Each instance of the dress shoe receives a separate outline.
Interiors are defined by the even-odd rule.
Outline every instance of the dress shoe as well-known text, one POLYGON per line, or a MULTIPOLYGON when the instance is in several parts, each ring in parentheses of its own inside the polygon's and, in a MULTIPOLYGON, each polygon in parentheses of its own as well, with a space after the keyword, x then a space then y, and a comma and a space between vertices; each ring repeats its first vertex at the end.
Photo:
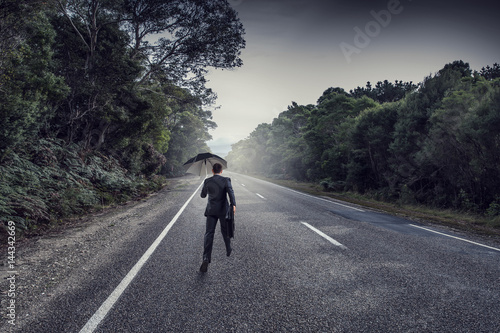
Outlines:
POLYGON ((203 261, 203 262, 200 268, 200 272, 207 272, 209 262, 207 261, 203 261))
POLYGON ((229 257, 230 256, 232 252, 232 248, 228 248, 230 249, 226 250, 227 257, 229 257))

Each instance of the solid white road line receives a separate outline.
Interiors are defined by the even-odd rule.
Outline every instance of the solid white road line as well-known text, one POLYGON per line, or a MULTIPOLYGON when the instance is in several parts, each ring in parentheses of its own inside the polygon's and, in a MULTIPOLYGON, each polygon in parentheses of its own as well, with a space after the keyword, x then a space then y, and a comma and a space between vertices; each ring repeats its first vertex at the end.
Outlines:
POLYGON ((324 233, 321 231, 313 227, 307 223, 303 222, 300 222, 304 225, 318 234, 330 242, 334 245, 339 247, 343 249, 347 249, 347 247, 337 241, 324 233))
POLYGON ((466 242, 483 247, 497 251, 500 251, 500 249, 498 248, 493 247, 489 246, 479 243, 462 238, 450 235, 436 231, 423 227, 411 224, 409 224, 410 226, 428 231, 434 233, 442 235, 447 237, 452 238, 466 242))
POLYGON ((257 196, 263 199, 265 199, 265 197, 264 197, 258 193, 256 193, 257 196))
MULTIPOLYGON (((297 191, 284 187, 283 188, 295 193, 301 194, 305 196, 306 196, 320 200, 337 205, 347 208, 362 212, 366 212, 364 210, 350 206, 346 205, 330 200, 311 195, 297 191)), ((277 186, 279 186, 278 184, 277 186)), ((282 187, 281 185, 280 187, 282 187)))
POLYGON ((139 260, 132 268, 110 295, 80 331, 80 333, 94 332, 94 331, 110 310, 128 286, 139 272, 144 264, 145 264, 161 242, 165 237, 173 225, 177 220, 195 195, 199 190, 203 183, 203 181, 196 190, 181 208, 157 238, 139 260))

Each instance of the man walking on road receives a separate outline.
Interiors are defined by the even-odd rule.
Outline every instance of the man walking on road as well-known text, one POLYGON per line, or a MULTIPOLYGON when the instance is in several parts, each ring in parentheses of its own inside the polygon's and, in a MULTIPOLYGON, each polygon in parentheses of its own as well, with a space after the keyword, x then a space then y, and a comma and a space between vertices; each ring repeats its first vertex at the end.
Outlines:
POLYGON ((222 165, 218 163, 214 164, 212 169, 213 177, 207 178, 204 183, 200 197, 204 198, 208 195, 208 201, 204 215, 206 216, 206 230, 204 238, 204 244, 203 261, 199 271, 207 273, 208 265, 211 261, 211 256, 216 225, 219 219, 221 223, 221 230, 225 244, 227 257, 228 255, 229 257, 232 251, 230 238, 228 235, 226 228, 226 222, 225 218, 229 207, 227 200, 227 194, 234 211, 235 212, 236 206, 235 197, 230 178, 221 176, 222 170, 222 165))

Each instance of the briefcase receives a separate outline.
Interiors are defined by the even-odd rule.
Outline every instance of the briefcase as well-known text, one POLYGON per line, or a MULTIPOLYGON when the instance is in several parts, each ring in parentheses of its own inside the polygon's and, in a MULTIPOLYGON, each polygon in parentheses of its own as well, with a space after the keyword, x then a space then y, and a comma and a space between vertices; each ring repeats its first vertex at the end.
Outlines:
POLYGON ((227 237, 232 238, 234 238, 235 224, 234 218, 234 214, 233 205, 229 205, 226 216, 225 221, 226 223, 227 237))

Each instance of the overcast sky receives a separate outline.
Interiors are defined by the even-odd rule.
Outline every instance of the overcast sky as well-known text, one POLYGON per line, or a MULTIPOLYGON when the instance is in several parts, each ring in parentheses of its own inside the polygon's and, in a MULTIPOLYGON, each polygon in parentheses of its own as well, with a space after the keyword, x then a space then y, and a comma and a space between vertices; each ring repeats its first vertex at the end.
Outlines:
POLYGON ((218 94, 217 105, 222 106, 213 113, 218 129, 211 131, 213 140, 208 143, 213 152, 225 156, 233 144, 246 137, 261 123, 269 123, 293 101, 301 105, 314 104, 328 87, 340 87, 349 90, 370 82, 403 80, 417 83, 454 60, 462 60, 469 63, 472 68, 478 70, 485 66, 500 62, 500 34, 499 5, 494 1, 479 0, 471 1, 407 0, 373 1, 299 0, 228 0, 238 13, 245 30, 246 48, 242 51, 243 66, 231 71, 211 70, 208 86, 218 94))

